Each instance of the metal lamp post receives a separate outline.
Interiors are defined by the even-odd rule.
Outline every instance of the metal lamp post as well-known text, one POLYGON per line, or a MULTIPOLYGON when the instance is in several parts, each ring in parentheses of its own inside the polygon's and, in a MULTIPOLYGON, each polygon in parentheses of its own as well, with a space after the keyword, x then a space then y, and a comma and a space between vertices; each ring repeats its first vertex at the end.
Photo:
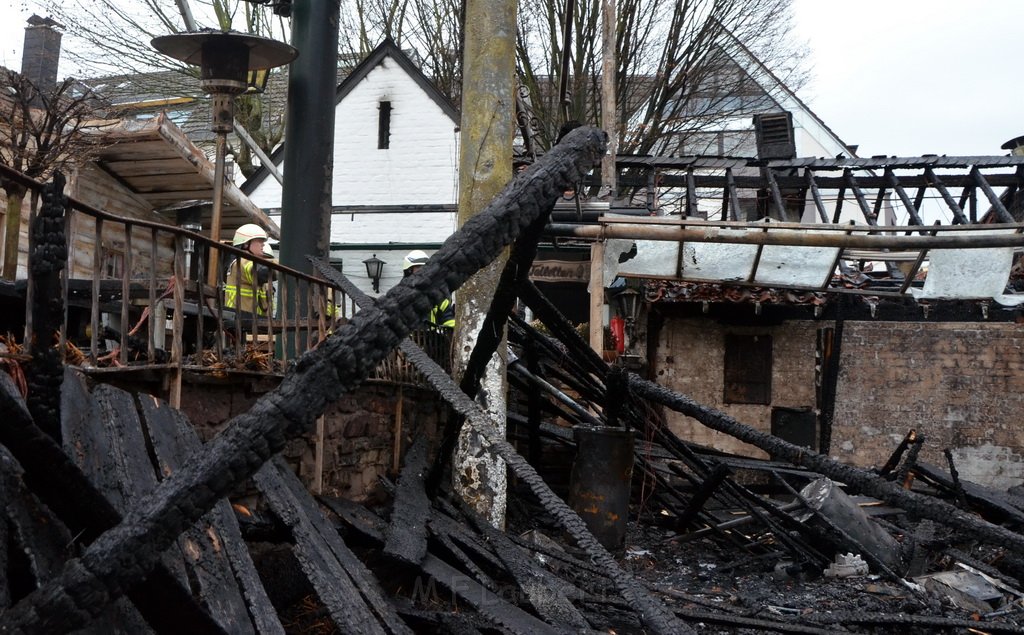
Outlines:
MULTIPOLYGON (((250 89, 254 75, 258 78, 259 72, 290 63, 297 55, 297 50, 289 45, 272 39, 230 31, 204 30, 155 38, 150 42, 154 48, 165 55, 192 65, 200 66, 202 88, 213 97, 211 130, 216 134, 215 170, 210 237, 214 242, 220 242, 220 232, 227 133, 233 130, 234 114, 234 97, 250 89)), ((209 259, 208 284, 214 286, 218 283, 217 251, 212 249, 209 259)))

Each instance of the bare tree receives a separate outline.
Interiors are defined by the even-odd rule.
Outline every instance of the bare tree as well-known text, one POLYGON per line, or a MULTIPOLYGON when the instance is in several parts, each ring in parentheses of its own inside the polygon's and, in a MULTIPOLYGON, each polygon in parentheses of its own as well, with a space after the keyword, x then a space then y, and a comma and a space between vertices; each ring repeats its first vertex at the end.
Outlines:
MULTIPOLYGON (((0 68, 0 163, 36 179, 46 180, 55 172, 78 165, 87 160, 96 147, 81 134, 85 128, 98 125, 90 119, 95 115, 95 100, 72 79, 64 80, 51 90, 40 90, 29 80, 15 71, 0 68)), ((4 178, 2 186, 7 198, 6 211, 3 277, 12 281, 16 276, 22 216, 22 203, 27 191, 26 185, 4 178)))
MULTIPOLYGON (((737 62, 752 54, 794 91, 806 82, 806 49, 793 39, 791 31, 791 0, 618 0, 616 82, 621 153, 715 152, 721 149, 720 130, 724 124, 768 108, 772 99, 737 62)), ((519 77, 540 150, 553 145, 562 124, 571 120, 599 124, 606 120, 600 111, 601 55, 600 46, 601 0, 524 0, 519 7, 517 59, 519 77)), ((342 31, 342 50, 364 54, 385 36, 417 54, 425 72, 456 104, 459 96, 461 24, 460 3, 450 0, 353 0, 356 10, 349 13, 351 21, 342 31)))
MULTIPOLYGON (((805 48, 793 40, 791 29, 791 0, 619 0, 616 48, 619 151, 625 153, 715 153, 732 150, 720 131, 749 116, 771 107, 772 100, 738 61, 751 53, 791 89, 799 89, 806 82, 805 48)), ((571 120, 608 125, 600 110, 601 53, 600 48, 601 0, 522 0, 519 11, 517 67, 537 149, 549 149, 563 123, 571 120)), ((341 11, 339 57, 343 64, 357 62, 385 38, 391 38, 417 61, 442 92, 458 103, 460 97, 463 20, 461 0, 347 0, 341 11)), ((199 93, 194 70, 158 54, 148 45, 151 37, 183 30, 182 19, 168 0, 48 0, 55 15, 68 26, 69 34, 89 44, 75 58, 82 68, 117 65, 128 82, 139 69, 175 69, 185 84, 173 90, 199 93)), ((193 0, 196 16, 206 16, 211 25, 281 38, 288 34, 288 25, 265 6, 239 0, 193 0)), ((284 91, 271 91, 267 95, 239 97, 238 120, 268 153, 284 136, 284 91)), ((230 149, 244 175, 254 170, 249 150, 240 143, 230 149)), ((193 116, 193 128, 185 130, 201 143, 200 121, 193 116)))
MULTIPOLYGON (((805 83, 804 67, 805 49, 791 39, 791 0, 619 0, 616 49, 617 59, 616 80, 620 153, 674 153, 715 152, 713 132, 727 122, 766 108, 768 97, 738 61, 751 52, 794 90, 805 83)), ((567 120, 601 123, 605 120, 599 110, 601 59, 599 37, 600 2, 596 0, 574 6, 569 30, 565 29, 566 5, 552 6, 548 0, 524 3, 520 24, 519 70, 538 122, 541 146, 552 143, 561 124, 567 120), (568 49, 568 65, 561 65, 568 49)))
MULTIPOLYGON (((137 110, 139 99, 148 96, 186 96, 196 100, 189 117, 173 119, 200 145, 211 143, 209 112, 199 84, 198 69, 161 54, 149 44, 154 37, 188 31, 175 3, 163 0, 47 0, 41 4, 66 27, 68 37, 63 55, 77 76, 95 78, 88 83, 123 107, 113 114, 126 115, 137 110)), ((239 0, 191 0, 192 13, 200 28, 215 28, 286 40, 289 32, 286 19, 273 13, 270 7, 239 0)), ((284 72, 277 71, 271 74, 271 89, 265 94, 245 94, 236 98, 236 120, 267 154, 283 140, 285 120, 284 72)), ((248 175, 256 169, 251 149, 244 143, 232 139, 227 151, 243 174, 248 175)))

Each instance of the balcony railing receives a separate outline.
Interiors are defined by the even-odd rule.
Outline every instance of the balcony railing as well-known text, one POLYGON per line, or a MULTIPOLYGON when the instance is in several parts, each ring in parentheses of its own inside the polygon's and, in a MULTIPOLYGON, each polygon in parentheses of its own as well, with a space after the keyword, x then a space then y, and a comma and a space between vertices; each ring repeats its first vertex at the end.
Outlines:
MULTIPOLYGON (((67 197, 56 225, 62 226, 66 260, 50 274, 32 273, 14 285, 24 290, 26 335, 24 349, 30 356, 34 347, 57 346, 63 361, 99 375, 117 369, 169 369, 179 371, 220 375, 230 373, 281 374, 291 360, 316 345, 351 318, 357 307, 342 290, 323 280, 176 226, 115 215, 67 197), (224 272, 236 262, 252 262, 270 270, 270 281, 264 285, 242 283, 237 295, 258 300, 256 308, 238 298, 234 307, 224 294, 224 272), (206 266, 213 251, 220 266, 219 276, 207 276, 206 266)), ((372 379, 418 384, 419 376, 395 351, 373 374, 372 379)), ((439 333, 420 333, 416 339, 447 367, 449 338, 439 333)), ((54 251, 40 232, 30 230, 27 270, 36 273, 35 261, 54 251)), ((1 167, 0 177, 17 179, 32 191, 42 194, 43 184, 1 167)), ((43 208, 29 220, 34 228, 42 225, 43 208)))

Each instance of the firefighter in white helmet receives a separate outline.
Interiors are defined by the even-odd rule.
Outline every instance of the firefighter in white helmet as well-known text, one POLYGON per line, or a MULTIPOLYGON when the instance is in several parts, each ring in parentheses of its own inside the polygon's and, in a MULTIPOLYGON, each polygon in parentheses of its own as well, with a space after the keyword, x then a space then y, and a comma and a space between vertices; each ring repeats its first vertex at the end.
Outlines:
MULTIPOLYGON (((453 329, 455 325, 455 318, 454 303, 450 297, 446 297, 442 301, 432 308, 426 322, 431 327, 453 329)), ((403 277, 407 277, 413 274, 428 261, 429 257, 426 253, 420 250, 413 250, 407 254, 403 260, 403 277)))
MULTIPOLYGON (((270 304, 269 292, 271 271, 263 262, 268 259, 267 246, 268 235, 262 227, 252 223, 242 225, 235 232, 231 244, 248 252, 252 257, 240 257, 232 260, 227 269, 224 288, 224 307, 236 310, 236 318, 243 320, 243 329, 250 332, 255 330, 256 317, 267 315, 270 304)), ((270 259, 274 252, 270 250, 270 259)))

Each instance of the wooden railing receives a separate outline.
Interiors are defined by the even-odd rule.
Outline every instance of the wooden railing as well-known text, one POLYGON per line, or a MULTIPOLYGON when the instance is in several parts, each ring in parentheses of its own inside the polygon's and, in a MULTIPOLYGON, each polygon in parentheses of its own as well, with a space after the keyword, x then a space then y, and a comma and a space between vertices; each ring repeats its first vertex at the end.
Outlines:
MULTIPOLYGON (((49 280, 30 275, 15 286, 24 285, 26 316, 25 352, 31 355, 33 347, 56 345, 64 361, 98 374, 116 369, 167 369, 180 371, 220 374, 234 372, 266 374, 282 373, 290 360, 316 345, 351 318, 357 308, 350 298, 328 281, 300 272, 186 229, 149 220, 121 217, 69 198, 65 202, 63 224, 68 256, 64 269, 49 280), (270 282, 238 289, 265 298, 264 308, 247 312, 226 302, 224 290, 225 271, 236 260, 265 266, 270 272, 270 282), (60 298, 63 309, 56 324, 46 324, 33 310, 33 297, 60 298), (205 266, 214 251, 221 270, 218 276, 208 277, 205 266)), ((395 352, 371 375, 373 379, 406 383, 420 383, 419 377, 395 352)), ((447 362, 450 338, 441 333, 424 333, 416 336, 436 359, 447 362)), ((31 190, 41 192, 43 184, 0 167, 0 177, 15 178, 31 190)), ((34 244, 28 248, 28 271, 33 271, 33 259, 38 257, 34 244)))

